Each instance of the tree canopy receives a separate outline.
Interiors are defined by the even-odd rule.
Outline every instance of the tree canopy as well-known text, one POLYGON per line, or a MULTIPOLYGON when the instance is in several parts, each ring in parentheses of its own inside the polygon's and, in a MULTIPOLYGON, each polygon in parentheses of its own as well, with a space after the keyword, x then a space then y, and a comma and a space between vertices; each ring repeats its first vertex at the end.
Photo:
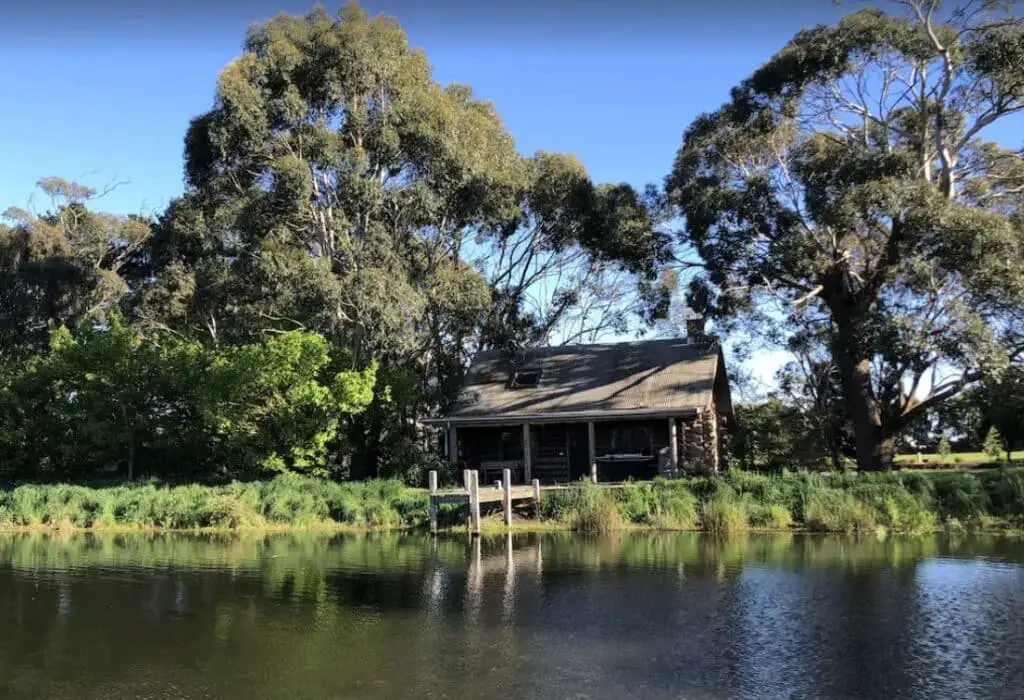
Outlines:
MULTIPOLYGON (((419 420, 443 410, 453 401, 469 358, 480 349, 592 340, 610 331, 627 332, 664 316, 673 280, 663 272, 673 243, 661 229, 663 201, 654 187, 641 192, 624 183, 594 183, 578 160, 564 153, 520 154, 491 103, 478 99, 468 85, 438 85, 422 52, 411 48, 398 22, 349 4, 335 16, 318 7, 305 16, 281 15, 249 29, 240 55, 218 74, 213 105, 191 122, 184 137, 186 191, 152 221, 96 213, 89 191, 76 184, 48 178, 40 186, 60 199, 52 214, 34 216, 11 210, 9 227, 0 231, 0 283, 12 291, 0 300, 0 333, 19 361, 35 353, 76 383, 93 374, 128 394, 100 393, 94 410, 105 415, 131 409, 162 381, 104 373, 156 372, 152 351, 173 367, 179 353, 202 358, 203 368, 170 369, 161 378, 204 383, 200 424, 226 446, 223 460, 256 469, 320 470, 351 477, 411 473, 431 459, 419 420), (343 411, 331 376, 372 370, 374 381, 343 411), (96 348, 69 365, 68 347, 96 348), (253 437, 268 430, 277 435, 273 448, 253 437), (248 403, 255 393, 270 402, 257 408, 248 403), (125 318, 112 325, 110 314, 119 308, 125 318)), ((119 456, 126 439, 171 416, 151 407, 139 424, 104 424, 102 442, 119 456)), ((85 411, 85 395, 69 403, 85 411)), ((87 463, 116 462, 110 454, 87 463)), ((29 369, 17 365, 18 383, 29 369)))
POLYGON ((796 336, 821 340, 837 373, 845 409, 852 422, 859 467, 873 470, 890 465, 894 437, 919 415, 954 396, 986 375, 997 375, 1021 352, 1024 281, 1024 164, 1019 153, 985 140, 986 128, 1024 110, 1024 26, 1004 4, 974 1, 948 10, 934 0, 905 0, 893 15, 872 7, 851 13, 836 24, 800 31, 784 48, 733 90, 730 101, 717 111, 700 117, 687 129, 665 189, 685 221, 685 240, 693 244, 705 265, 688 292, 691 305, 721 320, 761 327, 776 341, 796 336))

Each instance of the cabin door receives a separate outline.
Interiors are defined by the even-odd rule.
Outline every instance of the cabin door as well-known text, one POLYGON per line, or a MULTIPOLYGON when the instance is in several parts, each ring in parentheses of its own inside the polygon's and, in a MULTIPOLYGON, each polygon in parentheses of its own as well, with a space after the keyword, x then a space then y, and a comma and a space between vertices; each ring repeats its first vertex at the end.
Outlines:
POLYGON ((567 428, 569 471, 570 478, 573 482, 589 475, 590 471, 589 458, 589 438, 586 424, 569 424, 567 428))

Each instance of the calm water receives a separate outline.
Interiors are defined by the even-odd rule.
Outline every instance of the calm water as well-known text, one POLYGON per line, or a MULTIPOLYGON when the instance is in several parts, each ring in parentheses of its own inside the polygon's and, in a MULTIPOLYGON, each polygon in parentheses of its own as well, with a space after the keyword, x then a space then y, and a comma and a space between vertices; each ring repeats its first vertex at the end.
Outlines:
POLYGON ((1013 539, 860 540, 795 536, 754 536, 718 542, 702 535, 627 535, 592 539, 563 536, 433 540, 418 536, 301 536, 244 537, 0 535, 0 698, 206 698, 255 700, 261 698, 805 698, 1019 698, 1024 692, 1024 542, 1013 539))

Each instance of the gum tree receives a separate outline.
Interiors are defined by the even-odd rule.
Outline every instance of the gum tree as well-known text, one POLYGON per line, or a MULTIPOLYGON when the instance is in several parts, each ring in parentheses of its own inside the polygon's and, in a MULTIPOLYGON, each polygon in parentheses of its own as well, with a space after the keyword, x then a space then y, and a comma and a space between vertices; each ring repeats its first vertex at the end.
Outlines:
POLYGON ((717 318, 769 329, 777 341, 792 333, 824 335, 855 435, 857 462, 861 469, 885 469, 891 464, 893 439, 914 417, 946 401, 986 374, 998 373, 1020 350, 1024 257, 1024 164, 1019 153, 985 139, 991 126, 1024 110, 1024 28, 1008 6, 982 1, 947 9, 934 0, 905 0, 894 15, 873 8, 853 12, 834 25, 800 31, 781 51, 731 91, 731 99, 716 112, 701 116, 687 130, 666 187, 670 197, 686 218, 686 237, 702 256, 706 270, 690 287, 690 303, 717 318))
POLYGON ((492 104, 475 97, 468 85, 438 85, 422 52, 412 48, 395 20, 371 16, 352 3, 336 17, 319 8, 302 17, 283 15, 250 28, 242 54, 220 71, 213 108, 192 121, 185 140, 187 191, 156 224, 132 313, 148 324, 200 336, 214 343, 246 343, 268 332, 302 329, 319 331, 358 368, 377 358, 382 384, 393 387, 391 403, 376 402, 355 427, 353 476, 375 475, 377 464, 411 462, 417 418, 437 410, 453 397, 469 354, 478 347, 541 342, 583 303, 568 273, 555 280, 561 270, 619 271, 655 301, 657 269, 668 249, 666 237, 654 233, 644 198, 627 185, 596 186, 571 159, 549 154, 519 155, 492 104), (544 282, 555 290, 554 308, 528 309, 532 291, 544 282))

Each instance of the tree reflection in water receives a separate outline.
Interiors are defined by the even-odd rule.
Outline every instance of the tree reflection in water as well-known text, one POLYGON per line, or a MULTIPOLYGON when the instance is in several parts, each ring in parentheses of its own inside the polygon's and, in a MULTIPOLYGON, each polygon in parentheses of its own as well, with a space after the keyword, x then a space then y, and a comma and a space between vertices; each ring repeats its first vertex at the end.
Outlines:
POLYGON ((214 696, 219 698, 450 697, 857 697, 1014 696, 1024 682, 1024 544, 1007 538, 859 539, 794 535, 748 535, 721 540, 694 533, 624 533, 599 537, 557 534, 434 538, 418 535, 50 535, 35 533, 0 537, 0 697, 107 698, 214 696))

